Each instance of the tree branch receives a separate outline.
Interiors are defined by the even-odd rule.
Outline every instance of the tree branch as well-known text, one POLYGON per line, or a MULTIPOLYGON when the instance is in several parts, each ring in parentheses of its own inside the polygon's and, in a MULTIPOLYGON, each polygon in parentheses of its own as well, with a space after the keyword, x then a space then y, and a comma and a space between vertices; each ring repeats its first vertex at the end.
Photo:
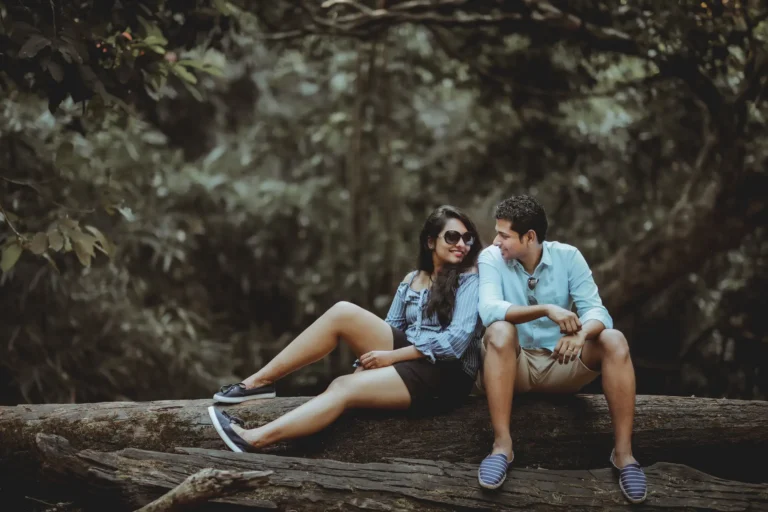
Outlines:
POLYGON ((647 85, 667 77, 660 73, 656 73, 637 80, 623 82, 610 89, 601 89, 584 92, 570 91, 545 90, 520 83, 507 77, 497 75, 478 63, 476 58, 463 54, 450 43, 449 38, 442 34, 443 28, 434 26, 429 28, 436 41, 448 56, 465 63, 469 68, 473 70, 479 75, 503 86, 508 86, 533 95, 567 99, 573 99, 603 97, 613 96, 622 91, 647 85))
POLYGON ((164 495, 145 506, 137 510, 137 512, 169 512, 185 507, 204 503, 212 499, 224 497, 247 488, 253 487, 263 482, 275 472, 271 471, 258 471, 236 472, 206 468, 188 477, 180 484, 164 495))

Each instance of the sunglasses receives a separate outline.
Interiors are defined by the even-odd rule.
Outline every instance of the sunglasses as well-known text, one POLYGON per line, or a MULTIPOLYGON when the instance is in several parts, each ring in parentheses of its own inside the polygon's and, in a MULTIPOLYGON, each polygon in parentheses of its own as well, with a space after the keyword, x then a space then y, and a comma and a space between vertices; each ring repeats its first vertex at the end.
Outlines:
POLYGON ((466 232, 462 234, 460 232, 453 230, 449 230, 442 235, 445 242, 450 245, 456 245, 461 239, 466 246, 472 246, 474 242, 474 237, 470 232, 466 232))
POLYGON ((538 304, 537 299, 533 296, 533 292, 538 282, 538 279, 533 277, 529 277, 528 282, 527 280, 528 287, 531 293, 528 297, 528 304, 533 306, 538 304))

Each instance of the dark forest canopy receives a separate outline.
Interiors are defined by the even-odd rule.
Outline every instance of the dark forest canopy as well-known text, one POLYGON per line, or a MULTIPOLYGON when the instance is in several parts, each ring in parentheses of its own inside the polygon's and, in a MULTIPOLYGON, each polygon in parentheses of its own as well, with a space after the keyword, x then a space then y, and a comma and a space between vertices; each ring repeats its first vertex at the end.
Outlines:
MULTIPOLYGON (((425 212, 438 203, 453 203, 469 210, 490 242, 492 205, 504 196, 525 191, 544 200, 553 226, 552 238, 580 246, 593 268, 605 302, 631 341, 641 392, 765 398, 768 333, 759 318, 766 305, 765 173, 768 6, 764 2, 430 1, 242 2, 176 2, 0 2, 0 242, 2 246, 0 376, 7 402, 158 398, 175 381, 180 396, 193 397, 257 365, 332 303, 346 298, 383 313, 396 283, 413 265, 415 237, 425 212)), ((343 353, 327 364, 312 366, 293 383, 299 390, 348 369, 343 353)))

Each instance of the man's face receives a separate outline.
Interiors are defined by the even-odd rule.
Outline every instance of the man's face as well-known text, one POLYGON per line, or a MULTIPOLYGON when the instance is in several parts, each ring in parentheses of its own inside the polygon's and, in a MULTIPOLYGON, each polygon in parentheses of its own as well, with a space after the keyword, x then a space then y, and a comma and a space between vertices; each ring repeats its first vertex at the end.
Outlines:
POLYGON ((521 242, 520 234, 512 229, 510 221, 497 219, 495 227, 496 235, 492 244, 500 248, 501 254, 505 261, 510 261, 521 258, 526 254, 529 247, 529 242, 530 234, 526 234, 521 242))

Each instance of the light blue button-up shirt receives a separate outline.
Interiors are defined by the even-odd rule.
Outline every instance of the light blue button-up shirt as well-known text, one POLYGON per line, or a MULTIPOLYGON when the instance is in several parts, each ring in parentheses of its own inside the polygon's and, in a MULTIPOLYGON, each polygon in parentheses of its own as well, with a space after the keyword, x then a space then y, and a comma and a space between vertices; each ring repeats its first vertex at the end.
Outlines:
MULTIPOLYGON (((540 305, 553 304, 570 310, 574 303, 582 325, 589 320, 598 320, 607 328, 613 328, 613 320, 603 305, 589 267, 584 257, 577 248, 563 243, 544 241, 542 259, 532 275, 527 273, 521 263, 516 260, 505 262, 498 247, 492 246, 483 250, 479 256, 479 314, 485 326, 504 319, 509 306, 529 306, 528 296, 532 295, 540 305), (528 277, 538 278, 538 283, 532 292, 528 287, 528 277)), ((558 325, 545 316, 527 323, 517 324, 520 346, 529 349, 542 348, 553 351, 562 335, 558 325)))
POLYGON ((477 312, 479 282, 478 273, 465 273, 460 275, 452 320, 448 326, 442 327, 436 314, 428 316, 426 312, 430 292, 426 288, 416 292, 410 287, 414 277, 400 284, 394 297, 385 321, 394 327, 403 331, 408 341, 432 363, 441 360, 461 360, 463 371, 474 379, 480 364, 480 343, 483 327, 477 312))

